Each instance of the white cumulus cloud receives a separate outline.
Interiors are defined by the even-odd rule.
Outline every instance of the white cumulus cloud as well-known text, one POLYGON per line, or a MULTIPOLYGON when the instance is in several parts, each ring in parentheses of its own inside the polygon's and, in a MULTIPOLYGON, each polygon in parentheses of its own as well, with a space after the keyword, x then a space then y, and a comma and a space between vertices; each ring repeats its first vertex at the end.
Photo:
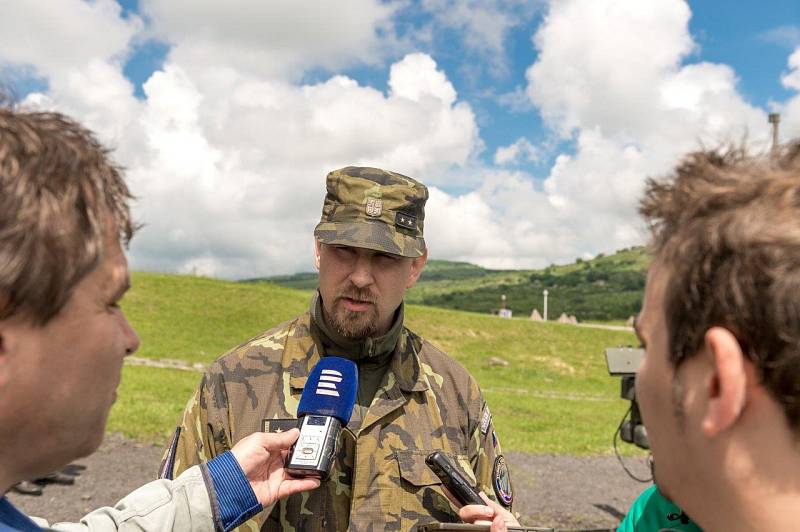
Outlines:
MULTIPOLYGON (((540 56, 527 72, 527 95, 553 130, 575 140, 575 153, 559 155, 543 185, 552 224, 547 230, 569 227, 560 245, 572 251, 598 252, 616 249, 643 240, 636 208, 646 177, 666 174, 686 151, 731 140, 738 141, 747 135, 757 146, 763 146, 767 133, 765 112, 747 103, 738 92, 736 75, 728 65, 689 61, 696 46, 688 30, 690 11, 685 2, 678 0, 656 0, 644 3, 633 0, 561 0, 551 2, 549 11, 533 39, 540 56)), ((562 260, 565 255, 554 249, 550 254, 562 260)))
POLYGON ((781 112, 781 137, 784 139, 796 137, 800 136, 800 46, 790 56, 788 60, 789 71, 783 75, 781 79, 782 83, 786 88, 798 92, 786 102, 776 106, 777 110, 781 112))
POLYGON ((392 66, 386 94, 341 75, 317 84, 298 85, 285 81, 254 78, 242 74, 218 76, 215 67, 208 67, 197 79, 177 64, 169 63, 145 84, 146 108, 140 119, 141 129, 146 132, 147 156, 128 170, 135 191, 141 199, 141 217, 149 224, 132 244, 134 264, 146 268, 164 268, 232 277, 263 275, 309 268, 312 227, 319 218, 324 191, 324 177, 329 170, 353 164, 388 168, 433 182, 447 168, 465 164, 474 149, 478 131, 470 106, 458 101, 452 86, 430 57, 417 54, 405 57, 392 66))
POLYGON ((521 161, 526 161, 535 162, 539 160, 540 156, 540 150, 524 137, 521 137, 509 146, 502 146, 497 149, 494 156, 494 164, 501 165, 512 164, 521 161))
MULTIPOLYGON (((513 93, 513 108, 540 112, 552 136, 571 148, 553 155, 554 141, 543 147, 523 136, 489 154, 495 164, 481 163, 483 144, 474 111, 435 56, 412 48, 431 36, 408 36, 396 28, 398 13, 424 13, 437 19, 426 26, 459 32, 468 57, 502 65, 506 36, 533 8, 524 3, 425 0, 419 4, 373 0, 189 2, 142 0, 141 16, 125 15, 112 0, 0 2, 0 64, 46 79, 48 90, 27 96, 26 104, 65 111, 95 129, 124 166, 137 199, 134 215, 146 225, 132 243, 132 267, 238 278, 310 270, 312 231, 321 211, 326 172, 347 165, 379 166, 419 178, 431 187, 425 230, 433 257, 464 260, 501 268, 542 266, 640 243, 644 237, 635 209, 646 177, 666 173, 686 150, 745 137, 762 144, 768 137, 765 111, 748 103, 738 90, 736 72, 727 65, 696 60, 697 45, 689 31, 690 9, 682 0, 552 0, 531 42, 538 54, 526 73, 526 85, 513 93), (136 44, 153 37, 171 45, 165 62, 143 86, 144 98, 138 100, 121 70, 136 44), (371 84, 343 74, 343 67, 373 65, 371 84), (526 170, 532 162, 538 168, 552 155, 553 166, 539 177, 526 170)), ((799 94, 774 106, 783 113, 785 134, 800 134, 800 48, 790 56, 782 84, 799 94)))
POLYGON ((236 71, 264 77, 299 77, 309 68, 321 67, 330 70, 364 62, 377 63, 398 46, 391 18, 398 7, 397 3, 375 0, 272 0, 268 1, 234 0, 223 2, 212 0, 142 0, 142 10, 152 21, 152 34, 172 44, 171 59, 188 69, 206 64, 219 64, 236 71))
POLYGON ((127 126, 139 112, 137 103, 132 96, 133 86, 122 74, 122 67, 129 52, 131 42, 144 27, 141 18, 134 16, 122 19, 120 6, 114 0, 99 0, 90 3, 79 0, 65 0, 60 2, 0 0, 0 67, 7 66, 30 70, 48 82, 49 90, 47 94, 32 95, 30 101, 47 108, 55 107, 64 112, 80 117, 87 126, 100 133, 108 143, 115 145, 130 141, 127 126))
MULTIPOLYGON (((457 257, 471 256, 486 265, 501 267, 541 266, 644 242, 646 235, 636 211, 646 177, 666 174, 687 151, 728 141, 738 141, 747 136, 757 149, 765 145, 768 130, 765 112, 748 103, 738 91, 736 74, 728 65, 691 61, 697 46, 689 32, 690 9, 680 0, 660 0, 644 3, 633 0, 560 0, 550 2, 547 15, 533 38, 539 56, 527 71, 526 95, 555 133, 574 141, 574 151, 559 154, 545 179, 539 182, 524 173, 487 170, 481 176, 482 186, 459 198, 432 196, 454 226, 443 232, 437 224, 431 237, 434 252, 438 244, 457 257), (465 224, 472 239, 460 242, 458 224, 465 224)), ((525 138, 498 149, 493 157, 496 165, 509 164, 536 153, 525 138)), ((790 64, 793 69, 783 83, 794 84, 795 67, 790 64)))

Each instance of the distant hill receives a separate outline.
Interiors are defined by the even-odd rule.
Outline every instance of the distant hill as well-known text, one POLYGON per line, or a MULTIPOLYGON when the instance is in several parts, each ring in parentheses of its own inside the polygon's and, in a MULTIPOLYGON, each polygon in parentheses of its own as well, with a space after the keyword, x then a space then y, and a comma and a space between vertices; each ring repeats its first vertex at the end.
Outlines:
POLYGON ((313 290, 317 288, 318 280, 318 276, 317 272, 304 272, 300 273, 262 278, 246 279, 240 282, 249 283, 271 282, 289 288, 300 290, 313 290))
MULTIPOLYGON (((489 270, 470 263, 440 260, 428 260, 419 282, 427 282, 449 280, 459 280, 472 279, 498 273, 500 270, 489 270)), ((275 276, 263 278, 246 279, 242 281, 248 283, 271 282, 285 287, 302 290, 313 290, 317 287, 318 277, 317 272, 303 272, 294 274, 275 276)))
MULTIPOLYGON (((548 318, 555 319, 562 313, 574 315, 580 320, 624 320, 639 312, 645 283, 645 269, 651 260, 643 247, 632 247, 607 256, 601 254, 590 260, 577 259, 573 264, 554 265, 538 270, 492 270, 468 263, 437 260, 429 261, 417 285, 408 292, 406 300, 410 303, 483 313, 490 313, 500 307, 501 294, 507 295, 507 304, 516 316, 528 316, 534 308, 543 313, 543 290, 548 289, 548 318)), ((249 282, 268 281, 290 288, 313 290, 318 285, 316 272, 250 280, 249 282)))

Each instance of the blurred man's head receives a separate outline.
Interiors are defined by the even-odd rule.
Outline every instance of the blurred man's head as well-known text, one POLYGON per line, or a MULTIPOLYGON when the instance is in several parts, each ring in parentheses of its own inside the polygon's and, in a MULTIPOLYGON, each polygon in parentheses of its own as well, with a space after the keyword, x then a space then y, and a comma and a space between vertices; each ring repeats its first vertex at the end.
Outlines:
MULTIPOLYGON (((644 304, 636 328, 647 352, 637 378, 637 392, 655 461, 655 475, 659 488, 705 527, 720 524, 702 513, 736 505, 734 493, 740 488, 759 491, 757 477, 774 478, 776 483, 764 491, 785 492, 781 473, 794 472, 800 461, 800 245, 800 144, 793 144, 774 157, 750 157, 741 150, 696 153, 686 158, 669 179, 649 182, 640 210, 652 229, 654 261, 649 272, 644 304)), ((739 500, 738 509, 747 507, 739 500)), ((797 479, 791 489, 798 489, 797 479)))
POLYGON ((128 206, 130 194, 117 168, 108 160, 108 153, 88 131, 66 117, 53 113, 27 113, 0 107, 0 423, 4 428, 0 437, 8 461, 1 463, 3 482, 47 473, 76 457, 90 453, 99 445, 119 380, 123 356, 136 350, 139 341, 117 305, 130 283, 121 243, 127 244, 133 232, 128 206))
POLYGON ((397 173, 366 167, 348 167, 328 173, 327 191, 321 219, 315 230, 315 262, 319 272, 319 285, 325 318, 339 333, 348 338, 359 339, 381 335, 388 331, 406 290, 414 284, 421 273, 427 258, 427 250, 423 236, 424 206, 428 196, 427 188, 415 180, 397 173))

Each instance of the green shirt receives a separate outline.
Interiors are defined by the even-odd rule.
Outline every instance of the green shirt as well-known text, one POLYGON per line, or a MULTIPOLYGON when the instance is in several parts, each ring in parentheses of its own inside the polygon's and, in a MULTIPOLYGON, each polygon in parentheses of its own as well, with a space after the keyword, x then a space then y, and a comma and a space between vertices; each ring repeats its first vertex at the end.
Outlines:
POLYGON ((640 494, 634 502, 625 518, 616 532, 657 532, 663 529, 671 529, 679 531, 702 532, 701 528, 696 525, 681 509, 661 494, 654 484, 640 494))

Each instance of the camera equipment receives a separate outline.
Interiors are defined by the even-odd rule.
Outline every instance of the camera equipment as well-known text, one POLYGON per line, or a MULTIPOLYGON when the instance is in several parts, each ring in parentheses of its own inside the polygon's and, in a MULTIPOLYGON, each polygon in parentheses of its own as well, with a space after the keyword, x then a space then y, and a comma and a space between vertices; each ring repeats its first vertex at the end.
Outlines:
POLYGON ((466 505, 470 504, 485 505, 485 501, 480 497, 478 492, 444 453, 439 450, 427 456, 426 463, 431 470, 439 477, 443 484, 461 504, 466 505))
POLYGON ((652 459, 650 462, 651 474, 650 478, 641 478, 632 473, 623 461, 617 449, 617 436, 619 435, 623 441, 634 444, 638 447, 649 450, 649 443, 645 426, 644 426, 635 393, 635 377, 644 355, 644 349, 629 347, 621 347, 617 348, 606 348, 605 353, 609 374, 613 376, 621 376, 621 390, 620 394, 623 399, 630 401, 631 405, 621 420, 614 434, 613 443, 615 453, 624 470, 631 478, 640 482, 650 482, 652 478, 652 459))
POLYGON ((644 350, 640 348, 622 347, 618 348, 606 348, 605 353, 609 374, 613 376, 621 375, 621 398, 631 401, 631 407, 629 411, 630 419, 627 419, 628 413, 623 419, 619 427, 619 433, 622 440, 628 443, 632 443, 643 449, 649 449, 649 444, 645 427, 642 422, 641 415, 635 394, 635 375, 644 356, 644 350))

